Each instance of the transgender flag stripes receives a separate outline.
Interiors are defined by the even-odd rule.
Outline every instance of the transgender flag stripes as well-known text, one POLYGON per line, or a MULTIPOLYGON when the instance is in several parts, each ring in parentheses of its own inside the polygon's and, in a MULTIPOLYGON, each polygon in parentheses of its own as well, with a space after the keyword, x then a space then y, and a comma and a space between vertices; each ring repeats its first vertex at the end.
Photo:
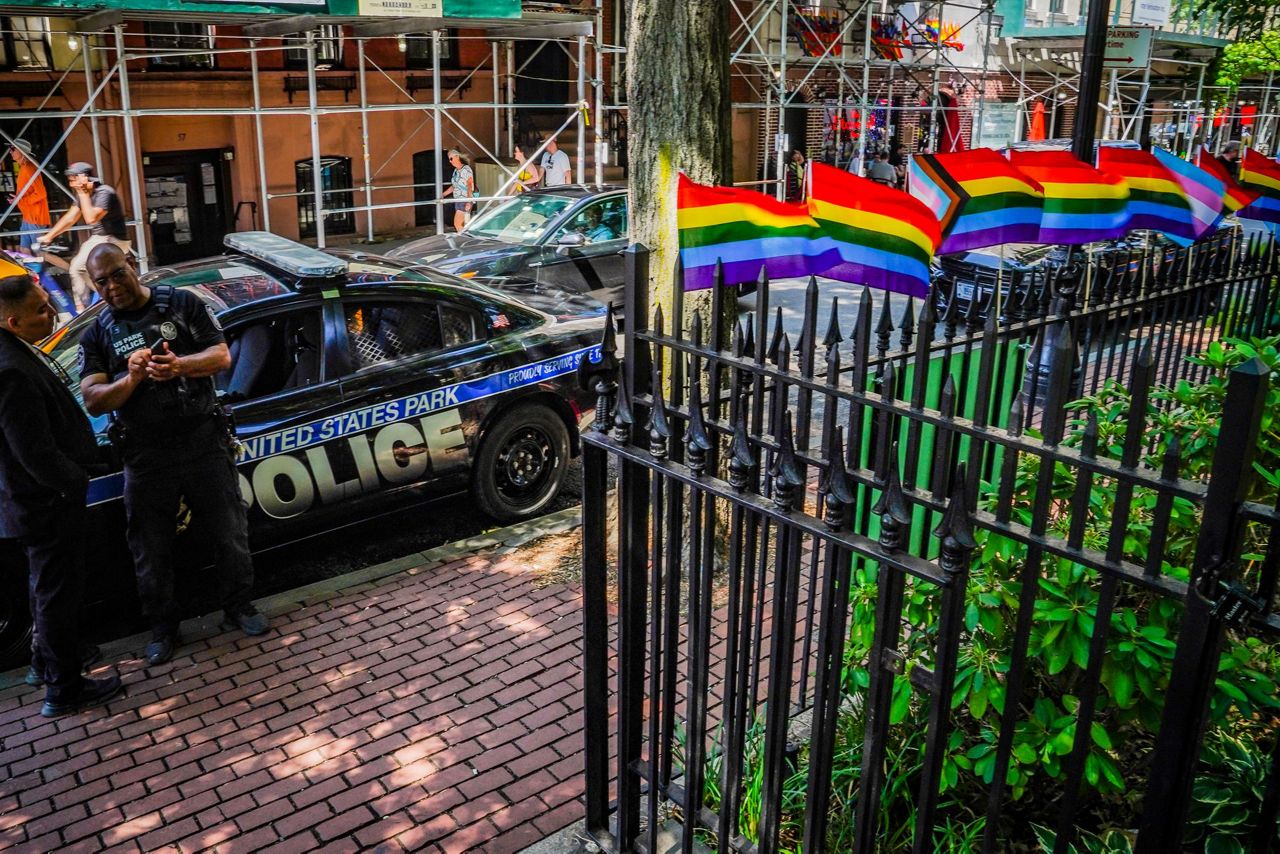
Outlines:
POLYGON ((1190 209, 1194 231, 1193 239, 1198 239, 1206 234, 1214 227, 1221 215, 1226 186, 1218 177, 1162 149, 1152 147, 1152 153, 1157 161, 1169 171, 1182 189, 1190 209))
POLYGON ((912 156, 910 171, 910 192, 938 217, 943 238, 939 253, 957 252, 1006 243, 1028 243, 1037 241, 1041 222, 1044 194, 1039 185, 1012 165, 1004 156, 989 148, 980 148, 962 153, 912 156))
POLYGON ((1130 190, 1128 208, 1130 215, 1129 228, 1155 230, 1163 233, 1180 245, 1189 245, 1198 237, 1188 197, 1176 177, 1154 154, 1140 149, 1119 148, 1103 145, 1098 152, 1098 168, 1104 172, 1123 178, 1130 190))
POLYGON ((840 260, 832 241, 822 239, 817 225, 803 206, 784 203, 752 190, 701 185, 680 174, 678 189, 677 220, 685 291, 714 287, 716 262, 723 261, 725 285, 756 281, 762 268, 773 278, 815 275, 840 260))

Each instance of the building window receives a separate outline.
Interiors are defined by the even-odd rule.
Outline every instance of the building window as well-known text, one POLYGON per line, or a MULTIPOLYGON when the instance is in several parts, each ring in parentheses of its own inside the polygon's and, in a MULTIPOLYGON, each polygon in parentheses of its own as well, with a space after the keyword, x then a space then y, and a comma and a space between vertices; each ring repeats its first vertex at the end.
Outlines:
MULTIPOLYGON (((316 59, 316 69, 321 70, 342 67, 342 31, 340 25, 321 25, 315 29, 316 59)), ((304 38, 289 38, 284 41, 289 46, 285 53, 286 66, 293 68, 305 68, 307 64, 307 52, 304 38)))
POLYGON ((214 55, 210 53, 197 53, 193 51, 214 48, 214 35, 212 26, 189 22, 145 22, 147 48, 173 52, 150 57, 149 64, 154 69, 212 69, 215 65, 214 55))
MULTIPOLYGON (((433 67, 432 58, 432 36, 428 33, 413 33, 401 37, 405 56, 405 67, 411 69, 425 69, 429 70, 433 67)), ((446 30, 441 32, 440 49, 440 65, 442 69, 454 69, 458 67, 455 42, 452 37, 453 30, 446 30)))
POLYGON ((1064 11, 1064 0, 1049 0, 1049 10, 1051 14, 1062 14, 1064 11))
POLYGON ((3 55, 0 59, 0 67, 16 70, 52 70, 48 17, 0 17, 0 26, 3 30, 3 55))
MULTIPOLYGON (((350 157, 321 156, 321 188, 323 195, 323 206, 326 210, 333 209, 351 208, 354 204, 351 162, 350 157)), ((314 200, 313 164, 309 157, 295 162, 297 196, 299 233, 302 238, 315 237, 317 233, 314 200)), ((355 212, 348 212, 325 215, 325 231, 326 235, 355 233, 355 212)))

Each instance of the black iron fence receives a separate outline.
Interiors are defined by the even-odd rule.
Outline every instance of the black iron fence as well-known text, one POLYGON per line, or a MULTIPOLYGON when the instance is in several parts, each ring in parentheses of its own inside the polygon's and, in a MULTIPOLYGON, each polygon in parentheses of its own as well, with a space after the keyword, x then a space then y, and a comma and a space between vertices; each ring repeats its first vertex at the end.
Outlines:
MULTIPOLYGON (((1135 829, 1138 852, 1181 850, 1205 725, 1222 711, 1217 677, 1223 645, 1269 645, 1280 631, 1276 607, 1280 511, 1254 501, 1252 465, 1269 389, 1268 371, 1257 358, 1227 371, 1186 359, 1225 337, 1261 336, 1280 329, 1275 246, 1227 234, 1192 249, 1116 252, 1004 281, 947 280, 924 305, 863 295, 857 307, 832 304, 822 324, 819 287, 810 283, 795 348, 763 280, 732 334, 692 312, 684 329, 656 312, 650 325, 641 287, 628 288, 626 361, 619 364, 610 326, 601 364, 584 364, 582 378, 599 394, 594 429, 584 436, 584 647, 588 831, 611 851, 655 850, 663 823, 683 826, 682 851, 700 842, 720 851, 1022 850, 1032 820, 1054 852, 1066 852, 1081 828, 1107 824, 1135 829), (1158 387, 1218 378, 1216 453, 1179 433, 1176 396, 1158 387), (618 569, 616 675, 610 676, 609 565, 618 569), (610 462, 616 463, 616 516, 611 513, 610 462)), ((1247 823, 1250 851, 1276 842, 1277 747, 1272 750, 1263 808, 1247 823)), ((1274 732, 1278 712, 1266 696, 1242 696, 1232 711, 1253 732, 1274 732)), ((648 282, 646 253, 634 246, 628 256, 633 284, 648 282)), ((716 288, 711 316, 724 317, 725 288, 716 288)))

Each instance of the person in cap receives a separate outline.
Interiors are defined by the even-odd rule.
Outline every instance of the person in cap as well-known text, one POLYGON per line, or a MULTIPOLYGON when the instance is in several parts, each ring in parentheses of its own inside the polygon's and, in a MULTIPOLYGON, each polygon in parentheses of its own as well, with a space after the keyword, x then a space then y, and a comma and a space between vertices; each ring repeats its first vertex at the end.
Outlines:
POLYGON ((11 156, 17 167, 17 193, 7 197, 10 204, 17 204, 21 216, 20 233, 20 246, 25 251, 34 253, 35 248, 39 243, 39 234, 49 228, 51 220, 46 190, 33 151, 31 143, 24 139, 13 139, 10 151, 11 156))
POLYGON ((96 177, 92 165, 78 161, 66 169, 65 174, 77 200, 43 238, 42 242, 47 243, 70 229, 81 219, 90 227, 90 237, 82 242, 79 250, 69 266, 77 311, 82 311, 93 301, 94 293, 92 284, 86 272, 86 263, 89 255, 96 246, 106 243, 114 244, 127 255, 131 252, 123 206, 116 190, 96 177))

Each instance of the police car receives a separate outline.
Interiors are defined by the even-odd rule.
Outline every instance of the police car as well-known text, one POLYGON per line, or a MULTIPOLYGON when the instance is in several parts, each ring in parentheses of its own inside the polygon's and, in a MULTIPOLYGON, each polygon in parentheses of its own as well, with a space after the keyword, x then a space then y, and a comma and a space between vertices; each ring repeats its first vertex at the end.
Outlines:
MULTIPOLYGON (((514 296, 413 264, 341 249, 321 251, 260 231, 227 235, 227 255, 148 273, 143 284, 187 288, 211 306, 227 337, 233 365, 215 380, 233 412, 242 448, 238 469, 255 549, 300 539, 395 509, 412 500, 469 491, 482 511, 503 522, 537 515, 555 499, 593 400, 575 376, 580 360, 598 361, 606 308, 588 298, 543 289, 514 296)), ((106 442, 107 419, 94 418, 107 469, 92 480, 89 493, 91 531, 90 607, 133 608, 132 563, 125 546, 121 475, 118 457, 106 442)), ((9 568, 0 574, 0 661, 20 663, 24 659, 28 619, 24 560, 14 544, 0 542, 0 561, 9 568)), ((42 345, 69 374, 79 396, 78 340, 101 311, 91 307, 42 345)))

